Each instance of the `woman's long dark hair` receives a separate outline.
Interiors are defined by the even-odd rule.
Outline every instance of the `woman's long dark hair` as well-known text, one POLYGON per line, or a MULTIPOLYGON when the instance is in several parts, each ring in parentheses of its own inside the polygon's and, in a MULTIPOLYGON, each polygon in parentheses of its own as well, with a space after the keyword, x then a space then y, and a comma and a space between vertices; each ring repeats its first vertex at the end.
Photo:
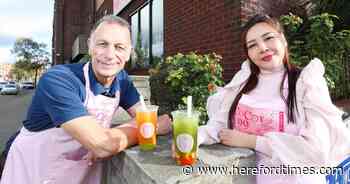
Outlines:
MULTIPOLYGON (((288 108, 287 117, 289 122, 295 123, 296 118, 295 115, 295 111, 298 112, 298 109, 296 101, 296 83, 300 73, 300 69, 293 65, 289 61, 289 54, 287 46, 286 47, 285 55, 283 59, 283 63, 286 70, 283 76, 280 86, 280 94, 282 98, 285 102, 288 108), (283 84, 287 77, 288 83, 288 97, 283 96, 283 84)), ((235 98, 232 104, 229 112, 228 125, 229 128, 233 130, 234 126, 232 123, 236 115, 232 112, 236 112, 237 105, 243 94, 249 93, 251 91, 257 86, 258 82, 258 78, 260 71, 258 67, 250 60, 250 65, 251 73, 247 81, 242 88, 235 98)), ((280 34, 284 34, 283 28, 280 24, 278 20, 267 15, 258 14, 251 18, 246 24, 243 28, 242 35, 241 39, 244 46, 244 50, 248 58, 248 49, 246 43, 246 38, 248 30, 255 25, 259 23, 266 23, 276 29, 280 34)))

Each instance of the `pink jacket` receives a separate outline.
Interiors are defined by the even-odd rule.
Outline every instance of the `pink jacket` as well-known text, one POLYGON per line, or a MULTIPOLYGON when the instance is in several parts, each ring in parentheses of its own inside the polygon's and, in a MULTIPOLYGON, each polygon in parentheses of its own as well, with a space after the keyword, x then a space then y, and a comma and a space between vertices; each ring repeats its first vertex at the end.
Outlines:
MULTIPOLYGON (((255 150, 271 157, 271 161, 277 164, 283 164, 293 166, 313 166, 317 167, 324 166, 336 166, 350 154, 350 130, 346 128, 341 118, 342 113, 336 106, 332 104, 325 79, 323 75, 325 71, 323 64, 319 59, 313 59, 302 71, 296 86, 296 95, 299 113, 296 121, 299 128, 299 135, 293 135, 282 132, 274 132, 268 133, 263 136, 258 136, 255 150)), ((232 103, 239 90, 247 80, 250 74, 249 62, 245 61, 242 65, 241 69, 226 86, 219 88, 217 93, 209 97, 207 103, 207 108, 209 119, 207 125, 199 127, 198 144, 213 144, 219 142, 218 133, 221 129, 227 127, 228 115, 229 110, 232 103)))

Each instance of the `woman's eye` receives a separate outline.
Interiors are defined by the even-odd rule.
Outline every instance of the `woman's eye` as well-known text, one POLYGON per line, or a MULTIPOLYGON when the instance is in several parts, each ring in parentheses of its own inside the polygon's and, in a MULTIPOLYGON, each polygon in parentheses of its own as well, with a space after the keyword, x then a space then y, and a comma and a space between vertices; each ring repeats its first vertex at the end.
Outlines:
POLYGON ((246 47, 249 49, 256 47, 256 44, 251 44, 246 47))
POLYGON ((273 36, 269 36, 265 38, 266 42, 268 40, 274 39, 274 37, 273 36))

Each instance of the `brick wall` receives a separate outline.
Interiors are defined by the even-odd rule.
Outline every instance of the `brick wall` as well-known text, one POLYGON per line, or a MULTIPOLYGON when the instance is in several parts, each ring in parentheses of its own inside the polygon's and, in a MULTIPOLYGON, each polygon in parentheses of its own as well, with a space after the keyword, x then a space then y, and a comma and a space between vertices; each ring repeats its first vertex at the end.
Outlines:
MULTIPOLYGON (((243 50, 241 45, 240 28, 247 19, 258 12, 265 12, 274 10, 276 7, 282 5, 271 0, 267 0, 262 2, 258 0, 218 0, 214 1, 210 0, 183 0, 179 1, 169 0, 164 0, 164 31, 165 35, 164 42, 165 55, 167 56, 175 54, 179 52, 186 53, 192 51, 196 51, 199 53, 206 53, 215 52, 223 57, 222 65, 224 69, 224 75, 225 81, 229 81, 239 68, 241 63, 244 59, 243 54, 243 50)), ((118 15, 130 21, 130 16, 147 1, 143 0, 134 0, 118 15)))
POLYGON ((88 34, 91 28, 94 18, 94 0, 88 0, 90 1, 82 0, 69 1, 67 0, 56 0, 55 3, 54 21, 53 47, 53 63, 58 64, 69 63, 71 59, 72 55, 72 46, 78 34, 88 34))
MULTIPOLYGON (((259 12, 265 12, 277 16, 287 12, 288 8, 286 0, 217 0, 183 0, 179 1, 169 0, 164 0, 164 31, 165 35, 164 39, 165 55, 167 56, 175 54, 179 52, 186 53, 192 51, 196 51, 199 53, 208 53, 215 52, 223 57, 222 65, 224 69, 224 75, 225 81, 229 81, 240 66, 241 62, 245 59, 243 56, 243 50, 241 45, 240 30, 241 26, 253 15, 259 12)), ((55 63, 63 63, 64 60, 69 60, 71 56, 72 45, 77 35, 78 34, 89 33, 93 22, 107 14, 113 13, 113 0, 104 0, 97 11, 93 13, 96 7, 95 0, 83 0, 69 1, 61 0, 56 2, 55 7, 54 32, 54 46, 56 49, 56 53, 63 53, 63 56, 53 56, 55 63)), ((131 22, 130 17, 133 13, 149 0, 133 0, 118 15, 131 22)))
POLYGON ((242 58, 240 52, 240 35, 239 31, 240 19, 240 2, 233 0, 218 0, 214 1, 210 0, 191 0, 175 1, 167 0, 165 4, 165 51, 166 55, 171 55, 180 52, 184 53, 192 51, 196 51, 199 53, 206 53, 215 52, 223 57, 224 77, 226 81, 230 79, 242 58))

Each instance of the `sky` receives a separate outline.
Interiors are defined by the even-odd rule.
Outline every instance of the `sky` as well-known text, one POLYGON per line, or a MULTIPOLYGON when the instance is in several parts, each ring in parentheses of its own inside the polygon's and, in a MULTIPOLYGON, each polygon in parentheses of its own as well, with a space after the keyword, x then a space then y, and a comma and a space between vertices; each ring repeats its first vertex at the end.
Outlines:
POLYGON ((53 26, 53 18, 54 0, 0 0, 0 63, 15 63, 15 57, 11 54, 10 50, 12 49, 16 39, 22 37, 31 38, 35 41, 47 44, 47 50, 51 53, 52 28, 53 26))

